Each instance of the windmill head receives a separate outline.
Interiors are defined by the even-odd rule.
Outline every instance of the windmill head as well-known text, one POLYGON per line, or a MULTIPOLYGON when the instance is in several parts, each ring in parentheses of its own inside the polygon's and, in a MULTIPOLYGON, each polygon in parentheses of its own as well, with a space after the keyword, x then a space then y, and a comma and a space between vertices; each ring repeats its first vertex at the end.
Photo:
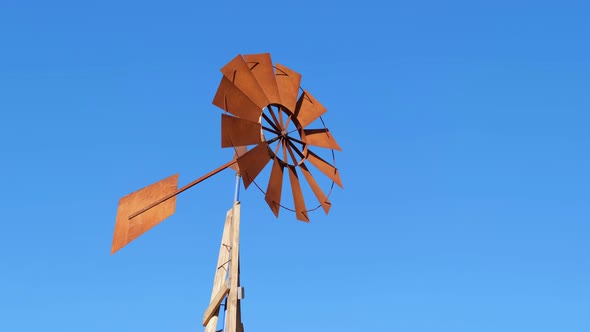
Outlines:
POLYGON ((309 92, 300 87, 302 75, 280 64, 273 64, 269 53, 260 54, 238 55, 221 69, 222 77, 212 103, 221 109, 221 147, 234 149, 234 159, 196 180, 178 189, 178 175, 171 176, 121 198, 117 213, 111 253, 115 252, 174 213, 177 195, 226 168, 231 168, 238 172, 246 189, 252 184, 264 192, 265 200, 277 218, 281 207, 294 212, 298 220, 309 222, 308 212, 321 207, 327 215, 332 205, 328 198, 331 191, 326 194, 310 171, 311 166, 318 170, 335 184, 342 187, 339 171, 335 166, 335 158, 329 163, 311 149, 329 150, 334 157, 333 150, 341 151, 340 147, 329 130, 325 126, 321 116, 328 110, 309 92), (283 181, 285 171, 288 175, 294 207, 290 208, 281 204, 283 181), (319 204, 315 208, 307 210, 300 179, 300 173, 319 204), (257 182, 261 173, 270 162, 270 174, 265 191, 257 182))

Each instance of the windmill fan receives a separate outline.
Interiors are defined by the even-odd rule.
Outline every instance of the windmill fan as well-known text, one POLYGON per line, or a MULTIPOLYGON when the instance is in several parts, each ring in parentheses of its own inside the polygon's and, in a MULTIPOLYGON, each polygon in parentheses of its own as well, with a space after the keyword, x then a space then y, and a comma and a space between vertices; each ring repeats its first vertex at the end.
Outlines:
POLYGON ((297 220, 309 221, 296 169, 300 169, 325 212, 328 213, 331 204, 311 174, 305 162, 308 161, 333 181, 342 187, 338 170, 309 149, 308 146, 313 146, 341 150, 327 128, 304 129, 327 111, 306 89, 299 95, 301 75, 279 64, 273 66, 269 54, 255 54, 236 57, 220 70, 224 75, 212 104, 235 116, 222 114, 222 147, 236 147, 237 161, 245 188, 249 187, 268 162, 273 162, 272 169, 265 196, 265 200, 277 217, 279 213, 284 167, 288 169, 297 220), (292 122, 299 137, 295 137, 287 130, 292 122), (245 154, 243 149, 237 149, 246 145, 256 146, 245 154), (277 142, 275 148, 271 150, 271 144, 277 142))
MULTIPOLYGON (((270 54, 260 54, 238 55, 221 69, 223 76, 212 103, 224 111, 221 117, 221 144, 223 148, 235 148, 234 159, 203 176, 178 189, 178 174, 171 176, 121 198, 117 214, 111 252, 115 252, 174 213, 177 195, 227 168, 235 169, 247 189, 253 182, 265 195, 265 200, 277 218, 281 207, 294 211, 297 219, 308 222, 309 218, 299 178, 299 170, 319 202, 317 208, 322 207, 326 214, 330 211, 331 203, 310 172, 309 165, 313 166, 334 183, 342 187, 340 176, 335 164, 333 150, 341 150, 321 118, 327 109, 307 91, 300 88, 301 74, 279 64, 273 65, 270 54), (287 169, 293 199, 294 209, 284 207, 281 202, 284 173, 287 169), (268 163, 272 163, 266 191, 255 181, 268 163), (317 148, 331 149, 333 164, 329 163, 310 149, 317 148), (320 128, 307 128, 317 120, 322 124, 320 128)), ((207 331, 216 331, 217 319, 221 302, 226 298, 226 331, 243 331, 240 309, 239 262, 239 218, 240 206, 237 196, 233 206, 227 214, 211 300, 202 321, 207 331)))

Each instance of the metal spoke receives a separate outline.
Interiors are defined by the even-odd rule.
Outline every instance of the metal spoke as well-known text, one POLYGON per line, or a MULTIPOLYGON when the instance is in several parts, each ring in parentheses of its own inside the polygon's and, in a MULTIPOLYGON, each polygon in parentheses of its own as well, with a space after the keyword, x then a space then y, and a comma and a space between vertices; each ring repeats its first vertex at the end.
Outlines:
POLYGON ((277 118, 274 112, 271 107, 272 106, 267 106, 267 108, 269 111, 272 117, 274 122, 278 128, 282 131, 282 124, 277 118))
MULTIPOLYGON (((282 108, 280 107, 278 108, 279 120, 282 127, 283 122, 283 118, 282 113, 283 115, 282 108)), ((284 127, 285 131, 287 128, 288 127, 284 127)))
MULTIPOLYGON (((281 143, 279 141, 276 146, 274 152, 273 152, 275 156, 276 156, 280 147, 281 143)), ((276 137, 275 139, 280 139, 280 137, 276 137)))
POLYGON ((291 113, 288 117, 287 122, 286 120, 285 130, 288 129, 289 124, 291 120, 292 115, 291 113))
POLYGON ((286 144, 285 139, 281 138, 281 140, 283 147, 283 160, 285 164, 288 164, 287 150, 286 148, 287 142, 286 144))
POLYGON ((262 117, 267 121, 267 123, 271 125, 274 129, 280 133, 281 131, 281 129, 277 128, 275 124, 270 120, 266 114, 262 113, 262 117))
POLYGON ((293 137, 289 136, 288 137, 289 139, 295 142, 300 144, 304 145, 307 144, 302 141, 293 137))
POLYGON ((267 141, 267 144, 270 144, 282 138, 281 136, 277 136, 271 139, 272 140, 267 141))
POLYGON ((301 151, 299 151, 295 145, 289 140, 287 140, 289 145, 290 145, 301 158, 304 159, 305 157, 301 151))
MULTIPOLYGON (((287 145, 287 150, 288 150, 291 157, 293 161, 293 165, 297 165, 298 163, 298 161, 295 156, 290 146, 290 145, 291 144, 287 145)), ((288 140, 287 141, 288 143, 288 140)))
POLYGON ((280 136, 281 134, 281 133, 276 131, 276 130, 263 126, 262 127, 263 129, 273 133, 280 136))

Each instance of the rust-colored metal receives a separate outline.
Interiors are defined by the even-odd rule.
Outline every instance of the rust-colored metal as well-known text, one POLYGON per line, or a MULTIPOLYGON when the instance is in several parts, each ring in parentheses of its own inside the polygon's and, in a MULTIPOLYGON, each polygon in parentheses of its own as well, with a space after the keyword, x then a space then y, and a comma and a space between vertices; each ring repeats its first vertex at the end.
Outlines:
POLYGON ((312 152, 308 150, 308 160, 317 168, 323 173, 327 176, 339 186, 343 188, 339 173, 337 169, 321 158, 312 152))
POLYGON ((179 189, 148 205, 132 214, 129 215, 129 219, 132 219, 153 208, 158 205, 163 203, 168 200, 185 191, 214 175, 231 166, 237 162, 237 160, 233 160, 229 162, 208 173, 193 181, 179 189))
POLYGON ((297 98, 299 94, 299 90, 301 78, 300 74, 286 67, 276 63, 276 79, 280 97, 281 99, 281 105, 288 109, 290 111, 294 113, 297 102, 297 98))
POLYGON ((244 146, 261 143, 262 139, 261 134, 262 129, 260 123, 246 120, 224 114, 222 114, 222 124, 221 128, 222 136, 222 148, 237 146, 244 146))
POLYGON ((263 142, 242 156, 237 159, 238 164, 240 169, 240 174, 243 180, 244 186, 247 189, 249 186, 263 169, 271 158, 269 148, 267 143, 263 142))
POLYGON ((265 93, 258 83, 257 80, 244 60, 241 55, 238 55, 221 69, 222 74, 227 78, 242 92, 261 109, 268 105, 269 101, 265 93))
MULTIPOLYGON (((257 95, 253 92, 256 86, 252 82, 254 78, 265 95, 269 104, 263 105, 258 101, 257 106, 263 108, 261 113, 233 111, 235 117, 251 121, 254 114, 258 116, 258 120, 266 146, 255 141, 254 126, 248 133, 248 139, 233 142, 225 136, 224 146, 239 145, 251 138, 254 148, 238 159, 238 164, 245 188, 250 186, 272 158, 273 162, 266 188, 265 199, 273 213, 278 217, 281 200, 284 167, 288 167, 293 197, 294 210, 298 219, 309 221, 303 198, 303 193, 296 168, 300 167, 308 184, 325 212, 329 212, 331 204, 308 168, 304 163, 307 160, 338 185, 342 186, 338 170, 332 165, 310 150, 311 146, 341 151, 340 147, 327 128, 305 128, 317 120, 326 112, 326 108, 308 91, 300 89, 301 75, 288 67, 278 64, 273 64, 269 54, 239 55, 222 68, 223 75, 240 88, 245 85, 244 96, 257 95), (297 128, 295 132, 288 128, 291 123, 297 128), (270 151, 270 144, 276 141, 276 146, 270 151), (251 76, 244 72, 246 67, 251 71, 251 76), (278 154, 282 147, 282 156, 278 154)), ((236 100, 224 100, 225 104, 233 106, 243 103, 246 110, 252 107, 247 100, 238 100, 241 94, 233 92, 229 93, 222 92, 229 98, 236 96, 236 100)), ((230 90, 221 83, 219 91, 230 90)), ((251 97, 252 102, 257 98, 262 101, 262 97, 251 97)), ((221 109, 228 111, 229 106, 221 109)), ((220 101, 213 101, 217 105, 220 101)))
POLYGON ((238 162, 235 159, 227 163, 193 181, 178 189, 178 174, 174 175, 143 188, 120 199, 116 220, 111 252, 111 255, 145 232, 173 214, 175 209, 176 196, 203 181, 227 168, 232 166, 238 162))
MULTIPOLYGON (((286 128, 290 127, 289 126, 289 122, 290 123, 293 117, 292 118, 292 114, 291 112, 288 116, 288 117, 284 126, 286 128)), ((283 110, 282 106, 281 109, 282 110, 283 110)))
POLYGON ((297 102, 297 106, 295 111, 295 115, 299 124, 302 128, 306 127, 318 118, 327 111, 325 107, 311 95, 308 91, 304 90, 304 91, 297 102))
POLYGON ((288 151, 294 166, 298 165, 300 162, 300 161, 295 155, 293 152, 294 149, 293 148, 292 141, 291 143, 288 139, 284 141, 284 142, 288 151))
POLYGON ((270 177, 265 196, 265 200, 269 206, 276 217, 278 217, 280 208, 281 197, 283 176, 283 167, 278 159, 275 157, 274 159, 270 177))
POLYGON ((262 54, 252 54, 243 56, 255 78, 267 97, 270 104, 281 104, 281 101, 273 67, 271 57, 269 53, 264 53, 262 54))
POLYGON ((340 147, 335 140, 327 128, 321 129, 304 129, 304 138, 305 143, 310 145, 327 148, 335 150, 342 151, 340 147))
POLYGON ((278 124, 273 120, 269 119, 267 115, 263 113, 262 116, 265 121, 272 127, 276 134, 280 134, 282 130, 280 124, 278 124))
POLYGON ((283 159, 284 164, 288 164, 287 144, 287 143, 285 139, 281 139, 280 143, 281 143, 283 154, 283 159))
POLYGON ((300 164, 306 158, 304 154, 297 148, 293 142, 293 140, 287 140, 288 146, 287 146, 294 161, 294 164, 300 164), (294 155, 293 156, 293 151, 295 151, 297 155, 302 159, 298 161, 294 155))
POLYGON ((148 230, 173 214, 175 210, 175 197, 172 197, 156 208, 150 210, 134 219, 130 219, 129 215, 134 212, 155 201, 167 196, 172 193, 176 192, 178 181, 178 174, 171 176, 134 192, 120 199, 116 219, 111 251, 111 255, 120 249, 148 230))
POLYGON ((296 214, 296 218, 301 221, 309 222, 309 218, 307 214, 307 210, 305 204, 303 196, 302 191, 298 177, 295 166, 288 166, 290 182, 292 191, 295 208, 296 214))
POLYGON ((230 169, 234 170, 235 172, 239 174, 240 173, 238 164, 237 163, 237 158, 238 158, 243 155, 247 152, 247 146, 238 146, 234 147, 234 157, 233 157, 236 162, 230 166, 230 169))
POLYGON ((303 174, 323 209, 326 214, 328 214, 331 207, 331 204, 327 197, 324 193, 311 174, 306 165, 302 163, 300 167, 303 174))
POLYGON ((274 125, 275 123, 275 128, 279 129, 280 132, 283 128, 282 125, 282 121, 278 119, 275 113, 271 107, 267 107, 273 119, 274 125))
POLYGON ((343 185, 337 168, 311 151, 310 146, 337 150, 342 150, 327 128, 305 128, 326 113, 326 108, 305 89, 300 95, 301 75, 289 68, 279 64, 273 64, 269 53, 238 55, 220 69, 223 75, 213 101, 215 105, 228 113, 221 116, 221 146, 234 148, 234 159, 177 190, 178 175, 169 177, 121 198, 117 214, 111 253, 115 252, 174 213, 177 195, 226 168, 232 168, 241 175, 244 186, 248 189, 272 158, 273 162, 264 198, 277 218, 281 204, 284 167, 288 168, 294 208, 298 220, 309 221, 300 181, 296 168, 299 168, 324 211, 328 214, 331 204, 308 168, 309 163, 314 166, 340 187, 343 185), (289 132, 289 124, 294 125, 297 129, 289 132), (272 152, 270 144, 276 144, 272 152))
MULTIPOLYGON (((283 113, 279 107, 278 112, 279 120, 278 120, 281 127, 284 122, 283 121, 283 113)), ((272 110, 269 106, 269 110, 271 110, 272 112, 272 110)))
POLYGON ((214 105, 242 119, 248 120, 252 122, 259 122, 260 115, 262 114, 262 110, 243 92, 226 77, 224 76, 221 81, 218 89, 213 101, 214 105))

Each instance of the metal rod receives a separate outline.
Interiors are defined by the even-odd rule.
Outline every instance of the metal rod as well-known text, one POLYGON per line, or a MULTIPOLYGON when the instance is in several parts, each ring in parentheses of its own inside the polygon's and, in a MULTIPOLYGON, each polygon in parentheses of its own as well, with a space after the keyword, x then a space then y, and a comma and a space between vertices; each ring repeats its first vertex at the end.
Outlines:
POLYGON ((283 129, 282 127, 282 123, 280 122, 279 121, 274 113, 274 112, 270 106, 267 106, 267 108, 269 111, 275 123, 281 131, 283 129))
POLYGON ((299 149, 289 140, 287 140, 289 145, 290 145, 301 158, 305 158, 305 157, 299 149))
POLYGON ((290 122, 291 120, 292 114, 289 114, 289 115, 286 122, 285 127, 284 125, 284 130, 287 130, 290 122))
POLYGON ((273 133, 277 135, 281 135, 281 133, 274 130, 265 126, 261 126, 263 129, 273 133))
POLYGON ((273 138, 272 139, 267 141, 267 145, 268 143, 269 145, 274 142, 282 138, 282 136, 277 136, 273 138))
POLYGON ((283 146, 282 151, 283 149, 283 162, 286 164, 288 164, 288 158, 286 146, 287 143, 285 141, 287 140, 283 139, 281 141, 283 146))
POLYGON ((287 137, 292 141, 296 142, 300 144, 304 145, 307 144, 302 141, 293 137, 289 136, 287 137))
POLYGON ((298 163, 298 161, 295 156, 290 146, 292 143, 287 140, 288 145, 287 143, 286 145, 287 149, 288 150, 291 157, 293 161, 293 165, 297 165, 298 163))
POLYGON ((280 147, 281 142, 277 143, 277 144, 273 153, 274 153, 275 157, 276 156, 280 147))
POLYGON ((234 202, 239 202, 239 197, 240 179, 240 173, 238 172, 236 172, 236 183, 235 187, 234 202))
POLYGON ((262 112, 262 116, 267 122, 269 124, 277 131, 280 133, 281 131, 281 129, 276 126, 271 119, 267 118, 269 117, 267 116, 263 113, 262 112))
POLYGON ((141 214, 158 205, 179 194, 214 175, 227 168, 235 164, 238 160, 233 160, 195 180, 179 189, 173 193, 170 194, 157 201, 134 213, 130 215, 128 219, 131 219, 141 214))

